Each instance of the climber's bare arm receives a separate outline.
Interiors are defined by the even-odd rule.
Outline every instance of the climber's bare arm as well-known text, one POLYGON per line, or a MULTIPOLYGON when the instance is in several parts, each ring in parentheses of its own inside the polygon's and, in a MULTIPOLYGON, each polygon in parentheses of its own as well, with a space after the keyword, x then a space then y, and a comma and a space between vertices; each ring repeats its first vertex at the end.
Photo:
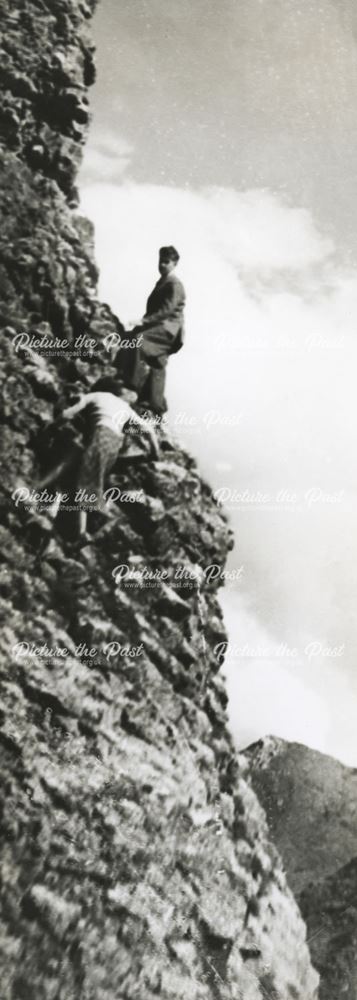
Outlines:
POLYGON ((70 407, 69 407, 62 412, 62 416, 66 419, 71 419, 84 409, 86 407, 88 400, 88 395, 82 397, 79 402, 70 407))

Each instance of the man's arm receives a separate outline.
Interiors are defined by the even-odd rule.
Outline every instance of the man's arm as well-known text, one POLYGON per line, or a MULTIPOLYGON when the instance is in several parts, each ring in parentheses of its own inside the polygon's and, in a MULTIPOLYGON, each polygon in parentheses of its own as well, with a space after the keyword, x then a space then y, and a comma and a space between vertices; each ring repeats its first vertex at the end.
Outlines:
POLYGON ((89 394, 83 397, 79 402, 70 407, 66 409, 62 412, 62 416, 66 419, 70 419, 76 415, 83 410, 86 406, 89 400, 89 394))

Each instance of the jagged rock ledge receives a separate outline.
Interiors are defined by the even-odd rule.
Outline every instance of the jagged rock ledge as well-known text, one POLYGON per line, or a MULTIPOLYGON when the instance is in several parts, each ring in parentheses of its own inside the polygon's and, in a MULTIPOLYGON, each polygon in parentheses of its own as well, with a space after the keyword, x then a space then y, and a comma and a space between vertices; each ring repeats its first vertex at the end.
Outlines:
POLYGON ((87 22, 95 4, 73 0, 18 0, 11 5, 1 1, 2 38, 0 127, 1 143, 1 284, 2 460, 0 737, 1 829, 5 844, 1 872, 1 997, 11 1000, 110 1000, 164 997, 168 1000, 259 1000, 312 1000, 318 989, 305 941, 305 929, 282 872, 280 860, 268 840, 264 814, 246 780, 227 728, 225 688, 213 648, 225 635, 215 585, 208 583, 203 570, 212 562, 223 565, 231 540, 227 525, 191 458, 162 432, 160 462, 123 465, 113 477, 122 489, 142 489, 142 500, 118 505, 97 541, 72 560, 65 530, 46 548, 46 520, 37 519, 11 496, 18 481, 32 486, 40 468, 42 431, 65 401, 70 382, 87 384, 110 365, 104 337, 121 329, 120 322, 96 298, 96 270, 87 226, 70 209, 76 202, 74 183, 88 118, 86 89, 95 75, 87 22), (152 587, 140 583, 145 566, 165 568, 171 576, 152 587), (54 350, 19 347, 18 334, 57 341, 54 350), (125 562, 131 569, 131 585, 115 580, 114 569, 125 562), (189 571, 187 588, 171 585, 174 568, 189 571), (96 348, 87 350, 82 338, 93 338, 96 348))

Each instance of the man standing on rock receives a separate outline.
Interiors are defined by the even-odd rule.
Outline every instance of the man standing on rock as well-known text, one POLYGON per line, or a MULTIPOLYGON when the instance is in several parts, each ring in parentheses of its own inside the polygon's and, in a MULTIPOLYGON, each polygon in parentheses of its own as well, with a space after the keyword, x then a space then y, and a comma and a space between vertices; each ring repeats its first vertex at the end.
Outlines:
POLYGON ((123 373, 124 381, 128 388, 136 389, 138 395, 138 403, 160 416, 166 411, 165 388, 166 367, 169 355, 178 352, 183 345, 184 333, 184 324, 183 315, 185 303, 185 290, 175 271, 180 256, 174 246, 165 246, 160 249, 158 268, 161 276, 148 299, 144 317, 131 333, 136 345, 135 349, 125 351, 125 359, 120 352, 117 358, 118 367, 123 373))

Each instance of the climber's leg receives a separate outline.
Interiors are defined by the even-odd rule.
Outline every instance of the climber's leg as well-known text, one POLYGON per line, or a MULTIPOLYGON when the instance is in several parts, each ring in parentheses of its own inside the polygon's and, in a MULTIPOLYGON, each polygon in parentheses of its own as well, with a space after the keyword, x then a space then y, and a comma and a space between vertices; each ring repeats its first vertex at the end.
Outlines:
POLYGON ((77 490, 80 491, 78 529, 80 538, 86 533, 88 511, 106 515, 109 513, 104 495, 106 478, 108 473, 115 463, 122 443, 123 435, 103 426, 98 426, 95 431, 93 437, 83 455, 77 478, 77 490))
POLYGON ((145 386, 145 400, 150 408, 156 414, 161 415, 167 411, 167 405, 165 395, 166 371, 168 356, 166 353, 155 358, 154 362, 150 367, 150 375, 148 381, 145 386))
POLYGON ((143 341, 137 351, 136 363, 134 371, 135 386, 138 393, 138 402, 148 406, 154 412, 161 415, 166 411, 167 407, 164 395, 166 369, 172 338, 168 333, 159 326, 148 329, 144 334, 143 341))
POLYGON ((133 361, 130 373, 131 374, 126 376, 125 381, 126 386, 137 391, 138 395, 140 394, 150 372, 150 369, 143 352, 141 345, 135 349, 133 361))
POLYGON ((136 357, 139 349, 136 343, 136 341, 139 335, 136 329, 125 333, 125 338, 136 346, 128 347, 120 347, 116 355, 115 365, 126 386, 131 386, 136 362, 136 357))
POLYGON ((153 390, 162 398, 163 392, 160 388, 164 379, 162 375, 162 369, 166 367, 167 360, 172 342, 173 337, 159 325, 142 332, 139 327, 137 332, 142 334, 143 338, 142 342, 138 345, 133 353, 134 357, 130 377, 127 381, 127 385, 137 390, 139 397, 147 399, 146 389, 149 378, 151 382, 151 371, 153 368, 161 370, 161 373, 153 383, 157 382, 157 389, 153 390))

